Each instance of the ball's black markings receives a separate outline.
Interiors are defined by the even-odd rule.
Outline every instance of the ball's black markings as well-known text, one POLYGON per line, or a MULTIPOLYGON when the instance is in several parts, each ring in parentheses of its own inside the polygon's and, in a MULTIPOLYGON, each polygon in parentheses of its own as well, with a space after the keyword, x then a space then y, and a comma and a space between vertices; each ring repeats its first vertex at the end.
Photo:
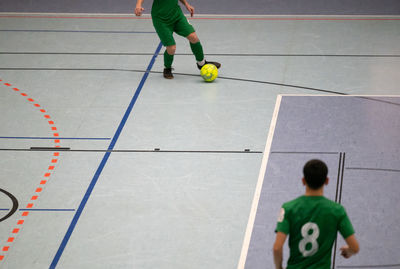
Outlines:
POLYGON ((18 200, 10 193, 0 188, 0 192, 4 193, 7 196, 11 199, 13 205, 11 210, 9 211, 7 215, 1 218, 0 221, 1 222, 12 216, 17 210, 18 208, 18 200))

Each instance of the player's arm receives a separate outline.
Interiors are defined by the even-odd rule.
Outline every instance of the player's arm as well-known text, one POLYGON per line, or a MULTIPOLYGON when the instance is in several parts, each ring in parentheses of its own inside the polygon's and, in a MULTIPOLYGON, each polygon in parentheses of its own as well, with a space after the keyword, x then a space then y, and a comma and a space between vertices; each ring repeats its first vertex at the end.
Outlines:
POLYGON ((359 251, 359 245, 357 240, 354 234, 345 239, 347 245, 343 246, 340 250, 341 250, 341 255, 345 258, 349 258, 353 255, 357 254, 359 251))
POLYGON ((189 4, 186 0, 179 0, 186 8, 190 13, 191 15, 192 18, 194 14, 194 7, 189 4))
POLYGON ((286 234, 281 232, 277 232, 276 234, 276 238, 275 242, 273 246, 273 252, 275 268, 278 269, 282 269, 283 255, 283 247, 286 240, 287 235, 286 234))
POLYGON ((137 0, 136 6, 135 9, 135 15, 137 16, 141 16, 144 10, 144 7, 143 9, 142 4, 144 0, 137 0))

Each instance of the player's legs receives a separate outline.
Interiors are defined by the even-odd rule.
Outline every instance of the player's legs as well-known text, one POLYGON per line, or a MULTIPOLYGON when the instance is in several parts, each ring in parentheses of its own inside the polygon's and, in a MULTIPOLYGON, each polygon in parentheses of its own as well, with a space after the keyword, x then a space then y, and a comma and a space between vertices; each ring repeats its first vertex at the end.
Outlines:
POLYGON ((165 68, 171 68, 176 49, 176 45, 169 45, 171 46, 166 46, 166 49, 164 53, 164 64, 165 68))
POLYGON ((222 64, 215 62, 207 62, 205 59, 202 45, 193 27, 188 21, 186 17, 182 15, 175 25, 174 30, 177 34, 183 36, 187 38, 190 44, 191 49, 196 59, 198 68, 201 69, 201 68, 204 64, 209 63, 214 64, 218 69, 221 65, 222 64))
POLYGON ((162 44, 166 47, 166 49, 164 53, 164 71, 163 73, 165 78, 171 79, 173 78, 172 71, 172 64, 174 59, 174 55, 176 50, 176 45, 175 41, 173 37, 173 25, 170 25, 163 22, 163 21, 156 18, 153 18, 153 24, 160 39, 162 44))
POLYGON ((164 53, 164 69, 163 73, 164 77, 168 79, 172 79, 173 78, 172 69, 172 65, 176 49, 176 45, 169 45, 171 46, 166 46, 166 49, 164 53))
POLYGON ((221 64, 217 62, 210 62, 205 60, 204 55, 203 49, 200 41, 196 33, 194 32, 187 36, 188 41, 189 39, 191 49, 193 53, 195 56, 197 62, 197 66, 200 70, 204 64, 212 64, 216 66, 218 68, 220 68, 221 64))
POLYGON ((196 33, 197 32, 193 32, 191 33, 186 37, 189 41, 190 43, 194 44, 200 42, 200 41, 196 33))
POLYGON ((190 24, 186 17, 182 14, 177 21, 174 27, 174 31, 179 35, 184 37, 188 39, 190 44, 191 49, 196 59, 196 61, 202 65, 204 64, 204 55, 202 46, 193 26, 190 24))
POLYGON ((175 45, 166 46, 166 51, 169 53, 167 54, 174 55, 176 50, 176 45, 174 44, 175 45))
POLYGON ((191 49, 195 57, 198 64, 202 66, 205 62, 203 49, 199 39, 196 33, 197 32, 193 32, 186 36, 186 37, 189 41, 191 49))

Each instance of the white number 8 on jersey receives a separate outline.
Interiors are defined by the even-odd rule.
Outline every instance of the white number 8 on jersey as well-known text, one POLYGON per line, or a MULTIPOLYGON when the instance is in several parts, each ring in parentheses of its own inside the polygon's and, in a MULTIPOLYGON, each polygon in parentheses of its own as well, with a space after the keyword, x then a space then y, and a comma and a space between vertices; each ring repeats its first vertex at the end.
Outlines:
POLYGON ((318 251, 319 247, 317 240, 318 237, 320 232, 317 224, 310 222, 308 222, 302 226, 301 233, 303 237, 299 244, 299 251, 302 253, 303 257, 308 257, 313 255, 318 251), (307 244, 311 244, 311 248, 307 250, 306 248, 307 244), (312 231, 311 233, 309 232, 312 231))

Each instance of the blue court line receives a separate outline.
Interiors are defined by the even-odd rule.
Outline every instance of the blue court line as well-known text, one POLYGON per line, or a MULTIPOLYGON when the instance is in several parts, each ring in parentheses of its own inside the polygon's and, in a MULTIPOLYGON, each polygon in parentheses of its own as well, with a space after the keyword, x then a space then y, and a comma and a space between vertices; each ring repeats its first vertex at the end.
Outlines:
POLYGON ((56 139, 63 140, 111 140, 111 138, 89 138, 81 137, 83 138, 77 137, 12 137, 0 136, 0 139, 18 139, 37 140, 42 140, 40 139, 47 140, 52 140, 56 139))
POLYGON ((152 32, 148 31, 101 31, 91 30, 93 31, 88 30, 84 31, 74 30, 40 30, 42 29, 34 30, 28 30, 18 29, 14 30, 10 29, 0 29, 0 32, 36 32, 55 33, 97 33, 116 34, 153 34, 157 33, 153 31, 152 32))
POLYGON ((116 143, 133 108, 137 100, 147 78, 160 51, 162 46, 161 42, 160 42, 147 68, 145 73, 142 78, 137 89, 126 111, 110 144, 107 151, 104 156, 97 170, 94 175, 84 196, 77 210, 65 235, 53 260, 49 268, 52 269, 56 267, 63 252, 75 227, 88 200, 107 162, 112 150, 114 149, 116 143))

